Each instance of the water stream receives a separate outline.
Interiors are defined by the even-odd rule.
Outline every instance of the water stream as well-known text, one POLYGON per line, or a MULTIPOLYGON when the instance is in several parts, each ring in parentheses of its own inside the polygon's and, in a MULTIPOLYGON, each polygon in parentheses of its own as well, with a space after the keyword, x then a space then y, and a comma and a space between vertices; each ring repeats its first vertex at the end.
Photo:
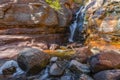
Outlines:
MULTIPOLYGON (((86 12, 88 9, 89 8, 98 3, 96 2, 98 1, 92 0, 93 1, 89 0, 84 6, 80 6, 79 10, 76 12, 74 21, 73 22, 70 26, 70 31, 69 42, 75 42, 75 34, 76 36, 75 32, 78 31, 77 35, 82 35, 78 33, 82 33, 82 32, 84 28, 83 26, 85 21, 85 16, 86 12)), ((79 38, 81 38, 80 36, 79 38)))
POLYGON ((75 15, 75 19, 71 25, 70 26, 70 33, 69 42, 74 42, 74 38, 73 40, 75 34, 76 28, 79 28, 80 32, 82 30, 84 19, 84 14, 85 14, 84 10, 84 6, 81 6, 79 10, 77 11, 75 15))

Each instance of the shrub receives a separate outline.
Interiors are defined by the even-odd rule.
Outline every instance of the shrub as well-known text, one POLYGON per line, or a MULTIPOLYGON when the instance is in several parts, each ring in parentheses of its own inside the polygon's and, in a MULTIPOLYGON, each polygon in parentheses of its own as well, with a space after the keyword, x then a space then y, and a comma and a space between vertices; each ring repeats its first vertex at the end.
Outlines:
POLYGON ((61 8, 60 1, 58 0, 46 0, 46 1, 50 6, 51 7, 55 9, 56 10, 60 10, 61 8))

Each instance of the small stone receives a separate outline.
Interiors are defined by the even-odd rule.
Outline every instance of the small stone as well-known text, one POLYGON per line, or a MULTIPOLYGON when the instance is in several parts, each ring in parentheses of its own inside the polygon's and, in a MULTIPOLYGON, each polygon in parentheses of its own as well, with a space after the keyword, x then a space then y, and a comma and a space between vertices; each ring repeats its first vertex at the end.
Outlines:
POLYGON ((69 67, 71 71, 75 72, 76 74, 76 72, 80 74, 83 73, 89 73, 90 72, 90 68, 86 65, 79 62, 75 60, 72 60, 70 63, 70 67, 69 67))
POLYGON ((3 75, 11 75, 16 72, 16 67, 14 66, 12 66, 8 68, 2 70, 3 75))
POLYGON ((93 80, 91 77, 85 74, 82 74, 79 79, 80 80, 93 80))
POLYGON ((98 48, 92 48, 91 51, 93 54, 97 54, 101 52, 100 51, 98 48))
POLYGON ((61 79, 62 80, 73 80, 72 77, 73 76, 68 76, 70 75, 66 76, 62 76, 61 79))
POLYGON ((55 50, 60 48, 61 47, 57 44, 51 44, 49 49, 51 50, 55 50))
POLYGON ((64 69, 60 68, 55 62, 50 68, 50 75, 55 76, 60 76, 64 73, 64 69))
POLYGON ((50 62, 56 62, 58 59, 58 57, 52 57, 50 60, 50 62))

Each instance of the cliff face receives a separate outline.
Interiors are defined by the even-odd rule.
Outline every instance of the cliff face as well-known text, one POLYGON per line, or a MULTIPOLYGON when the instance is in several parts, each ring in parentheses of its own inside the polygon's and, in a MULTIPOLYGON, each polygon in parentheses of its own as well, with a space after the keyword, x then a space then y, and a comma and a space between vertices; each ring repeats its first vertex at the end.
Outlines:
POLYGON ((87 30, 86 30, 89 35, 86 41, 87 45, 88 45, 101 48, 102 49, 113 49, 118 48, 118 49, 120 48, 119 44, 120 40, 120 24, 119 26, 120 22, 120 7, 119 3, 120 5, 120 0, 93 0, 88 3, 90 3, 86 12, 85 19, 85 23, 88 23, 83 26, 86 27, 87 25, 87 30))
POLYGON ((8 53, 3 51, 7 49, 9 50, 7 51, 11 50, 12 52, 11 48, 14 49, 12 53, 15 51, 19 51, 17 49, 20 47, 26 46, 30 46, 29 44, 36 42, 36 45, 39 46, 38 44, 42 42, 57 43, 61 43, 65 41, 67 41, 66 38, 67 33, 66 30, 72 18, 72 9, 74 8, 73 4, 74 4, 72 0, 60 0, 61 9, 60 10, 56 10, 50 7, 49 4, 47 4, 45 0, 0 0, 0 45, 1 51, 0 49, 1 54, 4 53, 8 53))
MULTIPOLYGON (((0 3, 0 32, 1 36, 9 35, 8 36, 10 37, 6 37, 6 38, 10 38, 8 40, 11 38, 14 38, 11 36, 17 35, 16 40, 17 38, 18 40, 17 36, 18 37, 21 35, 25 36, 26 35, 31 38, 39 38, 41 40, 53 42, 58 41, 55 39, 58 39, 60 41, 59 39, 66 33, 66 28, 71 20, 72 16, 72 13, 70 9, 65 6, 64 6, 67 1, 66 2, 61 0, 61 9, 60 11, 56 11, 49 6, 45 1, 31 0, 12 0, 14 1, 6 0, 1 0, 0 3), (35 37, 38 35, 39 35, 39 37, 35 37)), ((6 39, 5 38, 1 38, 4 39, 6 39)), ((4 41, 1 42, 4 43, 4 41)))

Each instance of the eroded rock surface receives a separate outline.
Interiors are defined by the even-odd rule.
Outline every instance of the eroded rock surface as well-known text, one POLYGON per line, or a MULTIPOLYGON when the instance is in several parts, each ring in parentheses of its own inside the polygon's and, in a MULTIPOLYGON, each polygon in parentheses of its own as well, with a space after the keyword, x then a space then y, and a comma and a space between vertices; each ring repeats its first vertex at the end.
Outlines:
POLYGON ((73 1, 68 0, 64 1, 65 0, 60 0, 61 5, 61 9, 59 10, 58 11, 50 7, 48 3, 47 4, 45 0, 23 0, 1 0, 0 3, 0 50, 1 48, 0 53, 3 54, 0 58, 9 58, 13 57, 24 47, 33 47, 33 43, 35 44, 34 47, 40 48, 38 44, 41 42, 58 43, 62 43, 68 39, 66 39, 67 34, 66 30, 68 26, 71 21, 72 17, 72 9, 74 8, 73 4, 73 1), (12 51, 8 54, 7 54, 10 49, 12 51), (7 57, 7 56, 9 56, 11 57, 7 57), (71 7, 72 5, 73 7, 71 7), (12 56, 10 56, 11 54, 12 56))
POLYGON ((120 12, 120 5, 119 7, 120 1, 118 0, 96 0, 94 1, 95 0, 91 1, 91 5, 90 3, 86 12, 85 19, 86 17, 85 22, 86 24, 83 26, 86 27, 87 25, 88 29, 87 27, 87 32, 89 35, 86 41, 86 44, 91 46, 92 47, 97 47, 101 49, 102 50, 108 50, 113 49, 111 50, 118 49, 120 48, 119 44, 120 36, 119 38, 120 30, 120 26, 119 28, 120 20, 119 16, 120 12))

